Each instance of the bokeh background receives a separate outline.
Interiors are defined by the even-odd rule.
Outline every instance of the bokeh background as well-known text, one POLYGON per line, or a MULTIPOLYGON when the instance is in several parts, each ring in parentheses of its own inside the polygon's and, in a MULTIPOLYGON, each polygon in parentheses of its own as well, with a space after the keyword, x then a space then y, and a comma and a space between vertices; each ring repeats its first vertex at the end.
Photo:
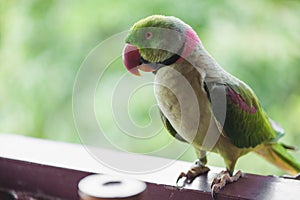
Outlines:
MULTIPOLYGON (((257 0, 247 1, 237 0, 225 1, 221 0, 207 1, 192 0, 188 1, 174 0, 109 1, 47 0, 0 0, 0 132, 17 134, 66 142, 80 143, 73 119, 72 108, 72 92, 76 74, 82 62, 92 49, 102 41, 117 33, 128 30, 133 23, 142 18, 154 14, 174 15, 191 25, 199 35, 206 48, 225 69, 250 85, 256 93, 267 113, 284 127, 287 133, 282 142, 300 147, 300 28, 300 2, 296 0, 257 0)), ((282 174, 282 172, 255 155, 249 154, 239 160, 237 167, 247 172, 262 174, 282 174)), ((134 100, 140 107, 130 110, 133 117, 140 123, 149 123, 148 105, 152 105, 154 100, 151 93, 144 93, 134 100)), ((118 66, 109 71, 111 78, 115 74, 126 73, 120 59, 113 64, 118 66)), ((218 155, 210 154, 208 164, 223 167, 223 161, 218 155)), ((194 151, 190 149, 180 159, 190 161, 195 161, 194 151)), ((99 100, 98 112, 106 114, 104 110, 108 103, 99 100)), ((105 125, 108 129, 114 126, 112 120, 106 120, 105 125)), ((100 84, 109 89, 111 79, 100 84)), ((300 152, 293 152, 294 156, 300 160, 300 152)), ((157 145, 155 140, 148 144, 144 147, 157 145)), ((167 140, 172 138, 166 135, 167 140)))

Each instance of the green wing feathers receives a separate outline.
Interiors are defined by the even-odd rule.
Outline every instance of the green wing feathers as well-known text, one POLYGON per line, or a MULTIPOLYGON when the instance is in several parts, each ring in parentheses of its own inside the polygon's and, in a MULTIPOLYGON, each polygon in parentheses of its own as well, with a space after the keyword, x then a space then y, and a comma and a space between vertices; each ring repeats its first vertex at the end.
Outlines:
POLYGON ((210 88, 209 93, 219 90, 215 88, 223 88, 226 92, 227 108, 225 122, 223 128, 225 136, 229 138, 234 145, 240 148, 253 148, 254 151, 275 165, 293 175, 300 173, 300 163, 286 150, 292 150, 296 148, 276 142, 285 134, 283 128, 274 121, 268 117, 263 109, 260 105, 257 98, 251 89, 247 85, 240 81, 238 84, 217 84, 210 88))
POLYGON ((291 148, 289 146, 287 149, 286 145, 285 145, 278 143, 275 143, 271 144, 265 144, 254 150, 256 153, 260 155, 273 164, 290 174, 293 175, 300 173, 300 163, 286 150, 291 148))
MULTIPOLYGON (((264 111, 259 104, 256 96, 248 86, 242 82, 238 84, 218 84, 213 87, 209 92, 213 93, 219 87, 223 87, 226 92, 227 107, 226 112, 226 116, 223 128, 226 136, 231 140, 233 144, 240 148, 249 148, 254 147, 267 141, 271 141, 275 139, 277 135, 272 126, 267 116, 264 111)), ((215 116, 216 114, 214 110, 215 116)))

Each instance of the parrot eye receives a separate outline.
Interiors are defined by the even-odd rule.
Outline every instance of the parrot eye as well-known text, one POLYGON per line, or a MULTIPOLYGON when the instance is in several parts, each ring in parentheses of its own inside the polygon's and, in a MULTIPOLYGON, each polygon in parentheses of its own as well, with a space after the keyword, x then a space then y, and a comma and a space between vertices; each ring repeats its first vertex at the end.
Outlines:
POLYGON ((146 32, 144 36, 146 37, 144 38, 148 40, 151 39, 153 37, 153 33, 151 32, 146 32))

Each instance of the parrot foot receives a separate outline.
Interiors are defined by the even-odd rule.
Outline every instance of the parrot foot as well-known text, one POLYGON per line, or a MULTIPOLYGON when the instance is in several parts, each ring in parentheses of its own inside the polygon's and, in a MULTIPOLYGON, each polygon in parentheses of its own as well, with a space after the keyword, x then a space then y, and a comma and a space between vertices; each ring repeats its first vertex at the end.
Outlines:
POLYGON ((203 165, 199 164, 196 161, 196 166, 192 167, 187 173, 181 172, 181 173, 177 179, 176 183, 177 187, 181 188, 185 186, 185 184, 189 184, 193 182, 195 178, 203 174, 206 174, 210 169, 207 167, 203 165), (182 184, 180 186, 179 181, 180 180, 185 177, 182 184))
POLYGON ((244 176, 244 174, 239 170, 236 174, 232 176, 228 171, 223 171, 219 174, 218 174, 216 178, 214 178, 211 186, 212 190, 212 197, 215 198, 215 194, 224 187, 228 183, 236 182, 238 179, 244 176))

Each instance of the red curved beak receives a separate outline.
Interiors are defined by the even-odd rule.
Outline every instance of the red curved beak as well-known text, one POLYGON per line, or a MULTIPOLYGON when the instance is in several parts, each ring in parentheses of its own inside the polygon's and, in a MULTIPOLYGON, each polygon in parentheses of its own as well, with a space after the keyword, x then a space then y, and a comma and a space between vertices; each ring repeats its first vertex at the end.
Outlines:
POLYGON ((137 76, 141 76, 140 75, 139 69, 146 72, 151 72, 154 70, 151 66, 144 64, 140 63, 141 57, 139 51, 135 46, 130 44, 126 44, 123 50, 122 56, 123 62, 123 63, 128 71, 133 74, 137 76))
POLYGON ((130 44, 126 44, 123 50, 122 56, 123 62, 128 71, 135 75, 140 76, 140 72, 138 71, 138 67, 140 64, 140 54, 138 50, 135 46, 130 44))

